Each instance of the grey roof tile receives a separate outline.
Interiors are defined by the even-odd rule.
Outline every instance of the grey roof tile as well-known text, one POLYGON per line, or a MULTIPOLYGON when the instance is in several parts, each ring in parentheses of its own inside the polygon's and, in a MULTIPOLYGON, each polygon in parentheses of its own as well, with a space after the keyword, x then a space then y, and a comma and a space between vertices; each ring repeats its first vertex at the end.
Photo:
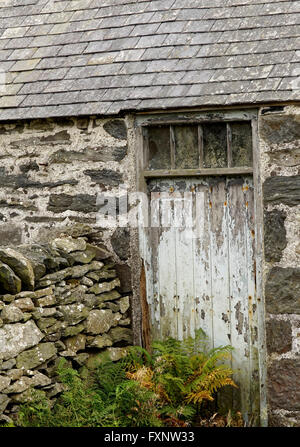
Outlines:
POLYGON ((23 84, 5 84, 3 88, 0 88, 1 95, 6 96, 14 96, 18 94, 22 94, 20 92, 20 90, 23 84))
POLYGON ((31 36, 40 36, 47 35, 53 27, 53 25, 51 24, 45 24, 41 23, 43 24, 38 24, 35 26, 31 26, 27 32, 26 36, 30 37, 31 36))
POLYGON ((29 59, 25 60, 20 60, 16 62, 15 63, 11 68, 11 69, 13 72, 24 71, 32 71, 37 65, 40 61, 40 59, 29 59))
POLYGON ((163 45, 163 44, 165 40, 168 35, 166 34, 155 34, 157 35, 147 36, 143 36, 139 38, 135 46, 137 48, 146 48, 150 47, 150 48, 159 46, 163 45))
POLYGON ((7 28, 1 36, 0 38, 2 39, 6 39, 22 37, 26 34, 29 28, 30 27, 19 26, 21 27, 7 28))
MULTIPOLYGON (((45 93, 56 92, 65 92, 73 89, 72 88, 72 87, 76 81, 67 79, 69 80, 61 80, 56 82, 54 86, 53 83, 45 81, 44 80, 43 84, 45 83, 47 84, 42 91, 45 93)), ((75 90, 79 90, 81 89, 77 89, 75 90)), ((34 82, 33 86, 35 84, 34 82)))
POLYGON ((14 95, 10 96, 1 96, 0 101, 0 108, 8 108, 17 107, 21 104, 25 97, 26 96, 20 95, 14 95))
POLYGON ((106 52, 121 50, 125 49, 138 48, 136 45, 139 40, 139 37, 130 37, 126 38, 108 40, 94 41, 89 43, 83 53, 98 53, 108 51, 106 52))
POLYGON ((56 69, 52 69, 36 71, 40 74, 39 75, 38 80, 41 81, 47 81, 45 80, 54 81, 55 79, 55 82, 64 78, 68 72, 69 70, 69 68, 60 68, 56 69))
POLYGON ((184 32, 191 33, 201 33, 210 31, 215 23, 215 21, 211 20, 205 21, 207 20, 201 19, 203 20, 195 21, 191 21, 187 22, 185 28, 184 27, 184 32))
POLYGON ((57 55, 62 47, 63 46, 54 46, 54 45, 52 46, 42 47, 35 50, 34 57, 37 58, 44 58, 53 57, 57 55))
POLYGON ((148 24, 142 24, 134 26, 133 30, 131 32, 130 36, 138 36, 155 35, 160 25, 160 23, 152 23, 148 24))
POLYGON ((145 12, 143 13, 131 15, 126 16, 126 25, 146 24, 150 23, 151 22, 154 15, 154 12, 145 12))
POLYGON ((78 55, 81 55, 84 51, 86 48, 88 44, 86 43, 76 43, 74 44, 70 44, 64 45, 62 46, 60 52, 59 50, 58 56, 78 55))
MULTIPOLYGON (((37 82, 28 82, 24 84, 21 84, 22 85, 23 85, 20 91, 19 90, 19 94, 25 95, 29 95, 37 93, 43 93, 45 89, 49 84, 49 82, 47 81, 39 81, 37 82)), ((21 85, 20 84, 16 84, 19 85, 21 85)))
POLYGON ((187 25, 188 24, 184 21, 177 21, 179 22, 173 21, 169 21, 171 22, 165 22, 161 23, 157 31, 157 33, 165 34, 166 33, 178 33, 182 32, 187 25))
POLYGON ((23 37, 19 38, 13 38, 15 39, 4 40, 0 42, 0 49, 1 47, 1 43, 4 42, 5 44, 5 49, 17 49, 28 48, 30 45, 33 39, 32 37, 23 37))
POLYGON ((168 46, 165 47, 149 48, 145 50, 142 56, 142 60, 148 60, 150 61, 158 59, 168 59, 170 55, 170 54, 174 49, 174 47, 168 46))
MULTIPOLYGON (((46 56, 45 58, 41 59, 40 63, 38 64, 37 69, 45 69, 58 68, 62 67, 65 61, 66 60, 62 57, 48 57, 46 56)), ((46 47, 45 50, 46 53, 48 48, 54 48, 52 47, 46 47)))
POLYGON ((88 114, 113 114, 122 110, 257 103, 271 101, 299 100, 299 71, 300 51, 299 47, 300 1, 284 0, 151 0, 8 0, 5 7, 0 7, 0 119, 9 119, 88 114))
MULTIPOLYGON (((22 48, 24 49, 6 50, 2 50, 9 53, 6 57, 7 60, 23 60, 30 59, 37 50, 36 48, 22 48)), ((0 57, 4 59, 5 59, 5 54, 0 51, 0 57)))

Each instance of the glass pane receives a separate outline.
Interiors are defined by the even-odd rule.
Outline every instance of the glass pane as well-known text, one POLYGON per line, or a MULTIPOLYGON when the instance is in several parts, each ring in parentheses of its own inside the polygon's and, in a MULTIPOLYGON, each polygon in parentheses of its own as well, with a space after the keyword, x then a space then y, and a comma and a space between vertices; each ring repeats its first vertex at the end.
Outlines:
POLYGON ((199 161, 198 138, 198 126, 188 125, 186 126, 174 126, 175 148, 175 168, 191 169, 199 167, 199 161))
POLYGON ((241 167, 243 166, 248 167, 252 166, 252 134, 251 123, 247 122, 237 122, 231 124, 232 142, 232 161, 234 167, 241 167))
POLYGON ((225 123, 211 123, 202 125, 203 131, 203 139, 204 161, 204 168, 216 168, 227 167, 227 132, 225 123))
POLYGON ((171 169, 170 144, 170 129, 168 125, 163 127, 150 127, 148 130, 149 152, 149 169, 171 169))

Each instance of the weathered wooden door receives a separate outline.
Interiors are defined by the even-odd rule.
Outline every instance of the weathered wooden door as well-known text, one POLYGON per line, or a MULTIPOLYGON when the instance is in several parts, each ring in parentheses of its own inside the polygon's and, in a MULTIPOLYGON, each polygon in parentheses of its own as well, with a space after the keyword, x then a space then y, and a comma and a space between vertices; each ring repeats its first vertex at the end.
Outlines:
POLYGON ((140 244, 146 275, 147 300, 149 308, 152 339, 164 339, 170 336, 181 339, 194 335, 197 329, 202 328, 206 334, 211 347, 230 345, 234 348, 231 362, 235 381, 240 386, 238 390, 231 388, 226 394, 226 407, 242 411, 244 418, 256 423, 259 412, 258 333, 256 297, 255 268, 254 192, 252 175, 220 175, 220 171, 216 171, 216 175, 187 176, 183 174, 172 177, 172 172, 167 172, 168 176, 150 175, 147 181, 147 189, 149 201, 148 215, 149 223, 140 233, 140 244))

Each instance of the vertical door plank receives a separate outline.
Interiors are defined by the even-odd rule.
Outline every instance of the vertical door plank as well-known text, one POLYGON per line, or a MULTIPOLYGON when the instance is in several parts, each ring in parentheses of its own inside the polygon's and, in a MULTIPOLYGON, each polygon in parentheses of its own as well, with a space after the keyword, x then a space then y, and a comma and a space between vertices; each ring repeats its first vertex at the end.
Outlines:
POLYGON ((228 245, 227 222, 227 195, 225 179, 219 179, 210 183, 210 233, 211 255, 212 283, 213 319, 214 346, 226 345, 230 343, 230 322, 229 283, 228 272, 229 268, 228 263, 228 245))
POLYGON ((232 355, 232 367, 235 373, 233 378, 239 386, 239 390, 233 390, 233 406, 241 411, 247 420, 248 416, 250 393, 250 383, 249 366, 250 362, 249 341, 248 298, 248 271, 247 254, 246 231, 246 214, 247 212, 244 197, 243 179, 239 178, 228 179, 228 222, 229 244, 229 275, 231 307, 230 311, 231 329, 231 343, 234 349, 232 355))
POLYGON ((161 223, 158 255, 159 273, 159 284, 160 306, 161 312, 160 316, 161 320, 161 339, 169 337, 177 338, 177 311, 176 306, 177 276, 176 266, 177 262, 176 255, 174 219, 173 200, 174 183, 171 179, 161 184, 160 211, 160 225, 161 223))
POLYGON ((179 207, 178 210, 182 209, 182 215, 177 217, 176 240, 176 258, 177 262, 176 269, 178 305, 178 335, 179 339, 183 339, 189 336, 194 336, 195 330, 195 311, 194 288, 193 253, 193 237, 191 223, 192 225, 192 199, 190 195, 191 191, 192 181, 187 179, 183 181, 175 183, 176 192, 180 193, 182 203, 178 202, 179 207), (180 217, 182 217, 182 221, 179 222, 180 217))
POLYGON ((155 180, 149 185, 150 201, 150 217, 149 238, 148 242, 150 247, 151 256, 152 278, 149 276, 149 283, 152 279, 152 284, 150 289, 152 293, 152 297, 150 301, 152 304, 151 314, 152 332, 152 340, 160 338, 160 327, 161 313, 159 297, 159 262, 158 255, 160 232, 160 221, 159 217, 160 209, 160 202, 159 181, 155 180))
POLYGON ((254 209, 254 194, 253 179, 248 177, 244 184, 244 192, 246 208, 246 233, 247 255, 248 287, 248 298, 249 334, 250 356, 249 377, 250 375, 250 412, 252 417, 251 424, 258 424, 259 420, 259 411, 260 407, 259 394, 259 385, 258 340, 258 307, 256 289, 256 273, 255 252, 254 209))
MULTIPOLYGON (((211 179, 210 190, 210 200, 211 204, 210 213, 210 230, 212 285, 213 315, 213 337, 214 347, 224 346, 231 343, 230 309, 229 271, 228 240, 227 215, 227 191, 225 178, 211 179)), ((217 403, 218 407, 221 412, 225 411, 232 406, 232 389, 226 388, 218 392, 218 399, 217 403)), ((230 359, 225 363, 231 364, 230 359)))
POLYGON ((209 188, 207 180, 197 180, 196 189, 196 194, 194 206, 194 214, 195 218, 194 229, 194 250, 193 254, 194 258, 193 262, 194 266, 195 314, 195 321, 196 329, 202 329, 205 333, 207 337, 207 347, 212 349, 213 343, 213 326, 212 321, 213 315, 211 289, 212 278, 210 248, 210 230, 209 215, 210 205, 209 188))

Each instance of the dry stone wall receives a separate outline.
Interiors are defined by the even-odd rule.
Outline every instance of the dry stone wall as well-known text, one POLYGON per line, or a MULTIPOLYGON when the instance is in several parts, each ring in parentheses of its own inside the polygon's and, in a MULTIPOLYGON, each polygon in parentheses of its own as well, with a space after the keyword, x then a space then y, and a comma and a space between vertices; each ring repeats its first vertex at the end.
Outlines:
POLYGON ((54 401, 63 390, 63 386, 59 381, 57 375, 57 367, 61 358, 65 358, 69 365, 83 373, 86 368, 95 368, 100 360, 99 354, 107 351, 112 360, 117 360, 126 354, 127 347, 132 343, 131 316, 131 296, 126 275, 123 270, 118 276, 118 266, 113 261, 113 257, 105 250, 89 243, 87 237, 76 238, 66 235, 46 243, 36 244, 25 244, 12 248, 0 247, 0 421, 7 421, 18 413, 19 405, 32 399, 34 390, 38 390, 54 401))
POLYGON ((265 264, 264 276, 266 316, 266 336, 268 356, 267 363, 267 390, 269 417, 269 425, 278 426, 300 426, 300 364, 299 360, 300 346, 300 189, 300 108, 295 106, 287 106, 274 109, 261 114, 259 121, 259 140, 262 164, 261 169, 263 184, 264 218, 264 242, 265 264))

